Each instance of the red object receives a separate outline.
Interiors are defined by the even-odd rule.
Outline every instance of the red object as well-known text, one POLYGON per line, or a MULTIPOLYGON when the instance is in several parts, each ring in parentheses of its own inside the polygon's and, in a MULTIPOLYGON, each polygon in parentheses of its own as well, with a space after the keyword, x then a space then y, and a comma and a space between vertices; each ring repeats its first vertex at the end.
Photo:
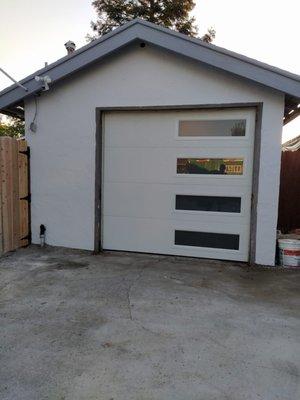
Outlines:
POLYGON ((283 249, 284 255, 291 256, 300 256, 300 250, 289 250, 285 249, 284 251, 283 249))

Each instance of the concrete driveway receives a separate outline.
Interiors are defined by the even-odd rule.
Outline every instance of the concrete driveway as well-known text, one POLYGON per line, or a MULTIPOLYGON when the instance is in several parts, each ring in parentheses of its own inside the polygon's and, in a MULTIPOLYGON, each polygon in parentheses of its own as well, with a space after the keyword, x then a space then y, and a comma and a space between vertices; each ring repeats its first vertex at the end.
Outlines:
POLYGON ((5 400, 150 400, 156 399, 189 400, 257 400, 296 400, 300 398, 300 272, 291 270, 251 269, 239 264, 185 258, 110 252, 96 256, 83 252, 51 248, 43 249, 31 247, 3 257, 0 262, 0 357, 0 399, 5 400))

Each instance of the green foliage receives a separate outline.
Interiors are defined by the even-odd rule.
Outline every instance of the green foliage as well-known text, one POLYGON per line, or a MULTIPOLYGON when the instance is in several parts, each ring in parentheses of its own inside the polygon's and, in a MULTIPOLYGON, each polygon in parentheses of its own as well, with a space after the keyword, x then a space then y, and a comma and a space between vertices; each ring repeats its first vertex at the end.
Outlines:
POLYGON ((97 15, 97 21, 90 24, 95 34, 94 36, 88 36, 88 40, 92 40, 107 33, 129 21, 136 18, 140 18, 178 31, 191 36, 196 36, 198 32, 194 17, 190 17, 190 12, 195 8, 195 2, 192 0, 94 0, 92 4, 96 11, 97 15))
POLYGON ((25 132, 25 130, 24 121, 21 120, 17 118, 11 117, 6 117, 7 121, 4 122, 4 121, 0 119, 0 136, 20 137, 24 136, 25 132))
POLYGON ((201 40, 207 43, 211 43, 215 38, 216 36, 216 32, 214 28, 210 27, 207 31, 204 36, 201 37, 201 40))

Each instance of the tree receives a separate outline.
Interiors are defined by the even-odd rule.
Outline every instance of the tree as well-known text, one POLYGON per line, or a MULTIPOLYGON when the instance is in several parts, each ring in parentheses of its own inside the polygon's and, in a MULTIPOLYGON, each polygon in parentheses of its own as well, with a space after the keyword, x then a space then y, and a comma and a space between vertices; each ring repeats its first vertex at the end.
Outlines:
POLYGON ((214 28, 210 27, 210 29, 209 27, 207 31, 201 38, 201 40, 207 43, 211 43, 215 38, 216 34, 216 32, 214 28))
POLYGON ((17 118, 11 117, 6 117, 6 121, 4 122, 1 118, 0 121, 0 136, 20 137, 24 136, 25 132, 24 121, 21 120, 17 118))
MULTIPOLYGON (((96 34, 93 36, 87 35, 88 40, 92 40, 107 33, 129 21, 136 18, 142 18, 146 20, 175 30, 181 33, 192 36, 196 36, 198 32, 195 22, 195 18, 190 16, 190 12, 194 9, 196 3, 192 0, 94 0, 92 4, 97 14, 97 22, 91 22, 92 31, 96 34)), ((201 39, 207 42, 211 42, 215 36, 215 31, 211 28, 201 39)))

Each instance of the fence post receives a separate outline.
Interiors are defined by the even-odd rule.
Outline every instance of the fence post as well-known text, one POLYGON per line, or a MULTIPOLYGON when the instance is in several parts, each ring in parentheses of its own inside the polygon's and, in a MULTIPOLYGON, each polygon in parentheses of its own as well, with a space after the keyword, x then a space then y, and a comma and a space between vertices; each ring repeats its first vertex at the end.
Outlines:
POLYGON ((18 140, 18 158, 19 180, 19 202, 20 230, 19 228, 20 247, 28 245, 30 241, 30 228, 29 230, 30 224, 29 218, 30 204, 29 181, 29 155, 28 150, 27 141, 23 140, 18 140))

